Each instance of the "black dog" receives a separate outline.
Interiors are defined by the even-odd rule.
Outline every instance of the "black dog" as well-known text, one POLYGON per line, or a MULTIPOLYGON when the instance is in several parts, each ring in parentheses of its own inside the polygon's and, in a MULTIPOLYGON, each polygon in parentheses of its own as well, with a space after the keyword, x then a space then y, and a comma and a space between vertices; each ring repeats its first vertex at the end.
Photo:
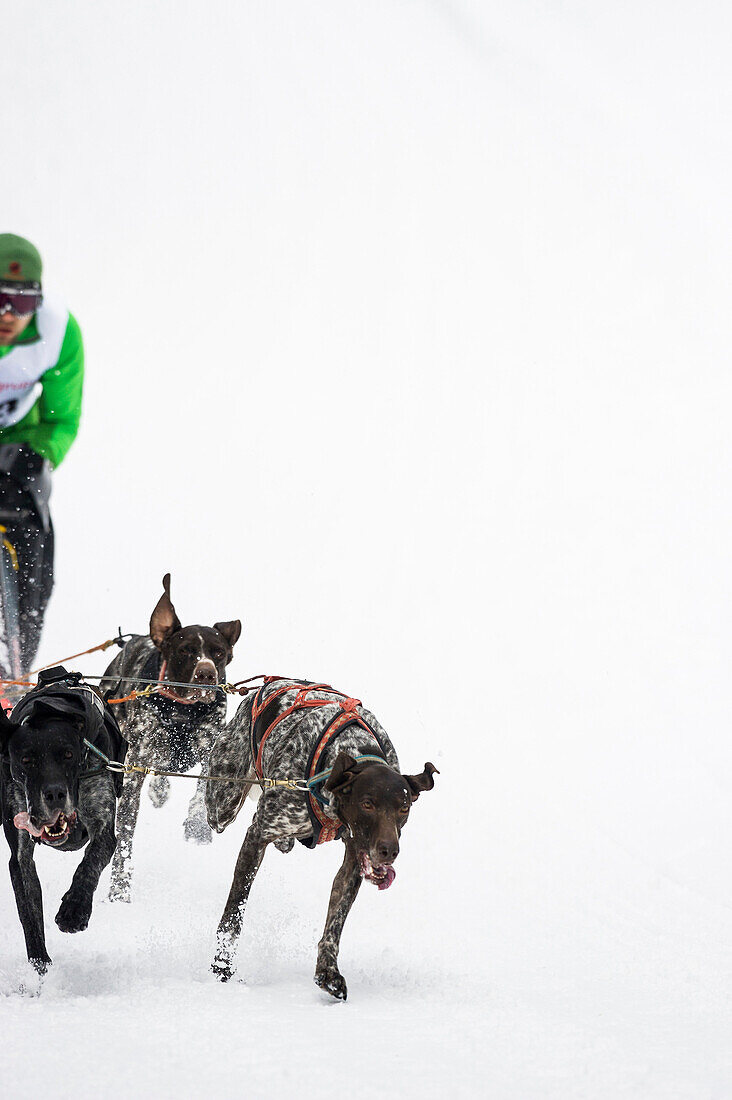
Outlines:
POLYGON ((325 685, 270 677, 253 697, 246 698, 211 752, 210 774, 229 776, 237 782, 210 780, 205 791, 209 824, 220 833, 236 817, 255 779, 309 779, 311 792, 279 786, 265 788, 239 854, 231 889, 218 930, 218 947, 212 970, 222 981, 232 977, 235 952, 250 889, 269 843, 288 853, 297 839, 309 847, 340 836, 345 842, 344 861, 334 880, 325 928, 318 950, 315 982, 337 999, 346 999, 347 987, 337 965, 341 932, 363 878, 386 890, 395 879, 393 864, 399 852, 399 838, 411 805, 423 791, 433 789, 435 768, 427 762, 421 775, 401 775, 394 747, 374 716, 355 699, 346 697, 325 685))
MULTIPOLYGON (((164 592, 151 614, 149 636, 134 636, 107 669, 100 685, 106 699, 122 699, 136 689, 144 689, 149 681, 160 681, 157 694, 112 705, 130 749, 130 756, 136 764, 184 773, 199 763, 205 768, 214 739, 224 725, 226 714, 226 696, 214 686, 222 681, 241 632, 241 621, 217 622, 213 627, 195 626, 182 627, 170 598, 170 573, 163 578, 164 592), (166 682, 188 685, 182 688, 166 687, 166 682)), ((144 774, 134 772, 126 777, 117 817, 119 841, 113 860, 110 900, 129 902, 131 897, 132 849, 144 774)), ((211 837, 204 806, 205 781, 198 780, 184 826, 186 840, 209 844, 211 837)), ((154 805, 159 808, 168 798, 170 786, 168 778, 157 776, 150 781, 149 793, 154 805)))
POLYGON ((124 761, 126 746, 114 716, 95 689, 79 683, 79 676, 59 667, 39 675, 39 686, 28 693, 14 709, 10 719, 0 706, 0 742, 1 760, 0 793, 4 830, 11 850, 10 873, 30 961, 42 975, 51 961, 45 946, 41 888, 33 858, 37 842, 64 852, 88 846, 61 904, 55 920, 62 932, 81 932, 87 927, 100 874, 112 857, 116 843, 114 828, 116 801, 122 791, 121 775, 110 773, 102 760, 83 743, 87 739, 109 758, 124 761))

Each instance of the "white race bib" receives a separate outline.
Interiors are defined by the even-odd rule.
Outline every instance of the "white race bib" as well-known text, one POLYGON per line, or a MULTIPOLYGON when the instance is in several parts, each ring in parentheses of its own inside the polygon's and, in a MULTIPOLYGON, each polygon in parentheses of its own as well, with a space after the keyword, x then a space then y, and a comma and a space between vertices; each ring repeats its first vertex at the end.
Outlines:
POLYGON ((40 338, 33 343, 17 345, 0 360, 0 428, 10 427, 23 419, 34 405, 41 391, 40 378, 48 370, 57 364, 60 354, 69 318, 68 309, 56 303, 48 302, 44 297, 44 303, 36 313, 36 323, 40 338))

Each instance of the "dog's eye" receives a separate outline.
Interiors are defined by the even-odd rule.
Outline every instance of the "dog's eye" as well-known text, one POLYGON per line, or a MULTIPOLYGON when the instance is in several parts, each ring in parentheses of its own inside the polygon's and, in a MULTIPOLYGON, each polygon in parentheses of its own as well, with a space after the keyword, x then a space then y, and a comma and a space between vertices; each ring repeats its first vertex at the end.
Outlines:
POLYGON ((409 807, 406 805, 402 805, 399 810, 399 814, 406 815, 409 811, 409 807))
POLYGON ((64 753, 64 757, 67 759, 71 759, 73 757, 73 753, 71 749, 66 749, 64 753))
POLYGON ((373 811, 374 807, 373 801, 369 799, 365 799, 361 801, 361 808, 366 811, 373 811))
POLYGON ((28 756, 23 756, 21 759, 21 763, 24 765, 28 765, 32 763, 32 757, 28 756))

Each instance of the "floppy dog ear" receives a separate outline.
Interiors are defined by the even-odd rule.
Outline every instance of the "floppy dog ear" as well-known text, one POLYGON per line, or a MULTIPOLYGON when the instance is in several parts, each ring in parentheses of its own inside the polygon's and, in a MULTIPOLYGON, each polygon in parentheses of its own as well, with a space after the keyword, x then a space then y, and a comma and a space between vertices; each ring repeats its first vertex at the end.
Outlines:
POLYGON ((240 620, 233 620, 235 621, 221 622, 214 623, 214 628, 223 636, 232 651, 241 634, 241 624, 240 620))
POLYGON ((151 616, 150 623, 150 635, 157 648, 161 648, 166 639, 181 628, 181 624, 178 618, 170 598, 170 575, 168 572, 163 578, 164 593, 159 600, 151 616))
POLYGON ((0 707, 0 753, 6 753, 8 744, 10 738, 17 728, 17 726, 7 715, 1 704, 0 707))
POLYGON ((356 766, 356 762, 347 752, 340 752, 331 770, 331 774, 323 784, 323 788, 338 794, 343 794, 346 790, 353 782, 356 777, 353 773, 352 769, 356 766))
POLYGON ((423 773, 412 776, 402 775, 409 788, 412 802, 416 801, 420 794, 427 790, 433 789, 434 785, 433 774, 440 774, 433 764, 426 762, 423 773))

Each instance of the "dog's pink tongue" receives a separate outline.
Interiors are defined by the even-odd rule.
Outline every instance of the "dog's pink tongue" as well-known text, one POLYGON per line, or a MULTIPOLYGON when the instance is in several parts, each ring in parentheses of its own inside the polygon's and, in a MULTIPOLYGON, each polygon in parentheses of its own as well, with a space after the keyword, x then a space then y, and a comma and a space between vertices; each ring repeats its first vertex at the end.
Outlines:
POLYGON ((22 830, 26 830, 33 836, 40 837, 42 833, 42 829, 37 829, 32 823, 28 812, 22 811, 15 815, 14 819, 14 823, 17 829, 22 830))
POLYGON ((378 888, 380 891, 388 889, 394 881, 396 876, 395 870, 390 865, 386 872, 386 877, 383 882, 378 884, 378 888))

